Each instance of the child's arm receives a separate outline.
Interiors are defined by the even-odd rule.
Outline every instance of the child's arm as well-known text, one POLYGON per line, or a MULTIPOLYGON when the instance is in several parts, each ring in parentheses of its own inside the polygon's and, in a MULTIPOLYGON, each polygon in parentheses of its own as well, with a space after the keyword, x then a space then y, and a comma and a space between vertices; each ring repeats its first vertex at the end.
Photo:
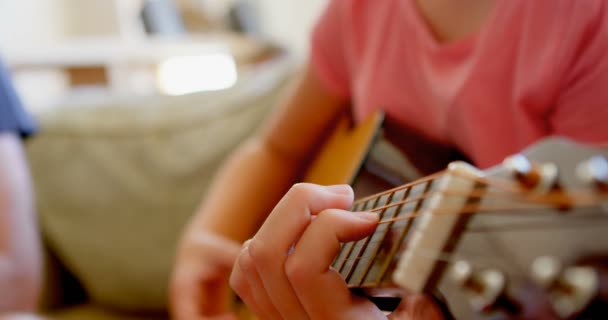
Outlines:
POLYGON ((41 260, 39 236, 34 211, 34 202, 27 164, 19 136, 12 133, 0 132, 0 312, 32 311, 36 308, 41 284, 41 260))

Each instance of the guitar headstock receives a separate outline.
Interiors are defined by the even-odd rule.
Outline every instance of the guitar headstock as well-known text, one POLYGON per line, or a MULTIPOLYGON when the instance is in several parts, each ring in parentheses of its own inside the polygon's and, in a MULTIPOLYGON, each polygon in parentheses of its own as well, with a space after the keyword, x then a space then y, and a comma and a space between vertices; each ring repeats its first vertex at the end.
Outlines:
POLYGON ((420 217, 413 225, 392 278, 399 285, 413 291, 440 292, 456 319, 494 319, 499 318, 558 319, 606 317, 608 310, 606 298, 608 291, 608 179, 608 149, 581 145, 564 139, 550 138, 536 144, 520 154, 508 158, 500 165, 483 172, 462 164, 452 164, 435 188, 435 193, 422 207, 420 217))

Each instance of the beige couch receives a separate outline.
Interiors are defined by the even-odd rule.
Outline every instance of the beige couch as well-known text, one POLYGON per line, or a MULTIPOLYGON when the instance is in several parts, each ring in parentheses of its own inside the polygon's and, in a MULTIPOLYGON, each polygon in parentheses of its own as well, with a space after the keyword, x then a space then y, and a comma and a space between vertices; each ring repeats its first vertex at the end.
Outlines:
POLYGON ((237 85, 229 90, 177 97, 115 98, 96 104, 65 106, 39 117, 42 129, 40 134, 27 144, 38 202, 39 218, 48 254, 47 283, 44 306, 45 314, 54 319, 167 319, 167 286, 176 244, 182 228, 196 208, 198 203, 218 165, 228 152, 253 131, 274 102, 290 71, 287 63, 272 63, 243 75, 237 85))

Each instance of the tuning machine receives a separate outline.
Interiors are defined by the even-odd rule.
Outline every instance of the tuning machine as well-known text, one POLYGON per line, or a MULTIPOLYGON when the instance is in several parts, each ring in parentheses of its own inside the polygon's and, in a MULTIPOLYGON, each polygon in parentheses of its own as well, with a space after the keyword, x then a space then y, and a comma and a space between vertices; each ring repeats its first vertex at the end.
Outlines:
POLYGON ((544 256, 538 258, 533 262, 531 270, 532 278, 535 282, 549 293, 550 299, 554 312, 560 317, 564 319, 572 316, 583 311, 595 298, 599 291, 599 276, 593 267, 585 266, 580 266, 564 267, 562 263, 557 259, 553 257, 544 256))
POLYGON ((583 162, 576 167, 577 175, 580 179, 586 183, 594 185, 602 192, 608 192, 608 159, 603 156, 599 155, 593 157, 588 160, 583 162))
POLYGON ((495 269, 476 270, 469 262, 462 260, 452 264, 449 275, 451 279, 457 286, 466 291, 472 308, 477 312, 488 313, 500 309, 504 309, 509 313, 513 313, 517 311, 517 306, 505 297, 505 291, 507 283, 507 279, 504 273, 495 269))
POLYGON ((505 159, 503 162, 504 167, 507 168, 524 188, 540 192, 546 192, 551 191, 557 188, 559 184, 559 171, 557 165, 553 163, 535 163, 531 161, 524 155, 520 154, 516 154, 505 159))

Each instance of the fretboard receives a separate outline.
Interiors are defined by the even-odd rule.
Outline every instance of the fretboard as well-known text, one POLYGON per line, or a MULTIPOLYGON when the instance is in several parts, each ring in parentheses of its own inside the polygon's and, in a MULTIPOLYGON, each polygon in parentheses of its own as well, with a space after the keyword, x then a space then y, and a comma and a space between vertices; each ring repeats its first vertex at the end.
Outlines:
POLYGON ((341 274, 350 288, 360 288, 379 287, 388 280, 387 278, 393 268, 400 253, 403 249, 402 244, 407 242, 407 236, 412 226, 416 221, 416 214, 422 207, 429 192, 440 176, 435 176, 357 201, 351 209, 353 211, 374 211, 378 213, 381 222, 373 234, 359 241, 346 243, 342 245, 341 249, 332 266, 336 270, 341 274))

